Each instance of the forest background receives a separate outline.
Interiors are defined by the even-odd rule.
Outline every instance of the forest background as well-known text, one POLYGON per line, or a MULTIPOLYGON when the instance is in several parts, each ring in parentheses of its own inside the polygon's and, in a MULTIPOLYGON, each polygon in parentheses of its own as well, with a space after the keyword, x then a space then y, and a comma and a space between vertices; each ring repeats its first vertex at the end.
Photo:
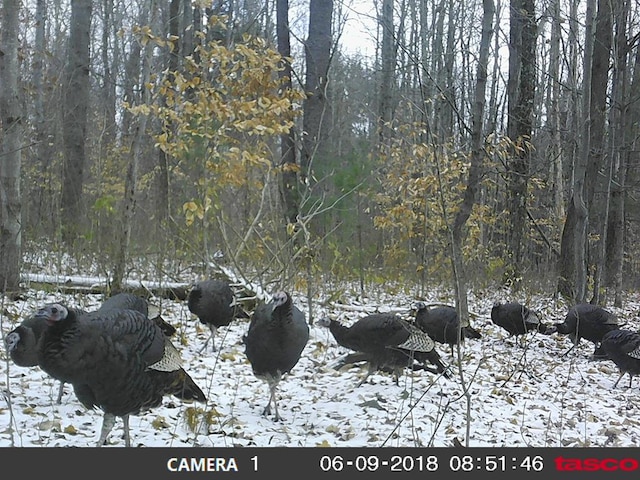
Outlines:
POLYGON ((110 292, 122 290, 131 277, 164 282, 184 282, 216 274, 223 265, 247 283, 305 290, 310 298, 338 282, 350 282, 361 291, 383 285, 413 289, 418 296, 434 285, 450 285, 463 320, 468 318, 466 294, 475 287, 502 286, 559 294, 571 301, 622 304, 624 292, 638 286, 640 88, 640 13, 637 2, 626 0, 498 0, 246 1, 138 0, 2 0, 0 60, 0 285, 5 293, 19 292, 27 272, 36 273, 43 263, 58 265, 59 274, 81 273, 105 276, 110 292), (359 52, 353 32, 368 34, 369 48, 359 52))

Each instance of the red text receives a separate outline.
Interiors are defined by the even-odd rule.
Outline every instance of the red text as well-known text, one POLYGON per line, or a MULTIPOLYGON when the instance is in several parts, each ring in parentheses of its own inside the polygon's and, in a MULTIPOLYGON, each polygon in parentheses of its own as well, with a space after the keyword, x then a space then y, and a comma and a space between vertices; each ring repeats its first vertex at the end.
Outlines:
POLYGON ((554 459, 557 471, 636 471, 640 466, 640 462, 632 458, 625 458, 621 459, 609 458, 600 459, 596 458, 583 458, 585 459, 558 457, 554 459))

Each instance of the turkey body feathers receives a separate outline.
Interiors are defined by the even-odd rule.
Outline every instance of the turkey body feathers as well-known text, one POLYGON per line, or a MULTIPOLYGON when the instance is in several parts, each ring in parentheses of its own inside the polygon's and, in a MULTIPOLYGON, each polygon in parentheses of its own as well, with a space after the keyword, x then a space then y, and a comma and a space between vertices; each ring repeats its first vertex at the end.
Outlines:
POLYGON ((620 375, 614 385, 614 389, 626 372, 629 376, 629 389, 632 385, 633 377, 640 374, 640 333, 624 329, 615 329, 605 334, 602 339, 601 346, 608 358, 614 362, 620 371, 620 375))
MULTIPOLYGON (((142 313, 134 310, 112 309, 81 314, 60 305, 48 305, 37 313, 47 320, 48 326, 43 335, 38 354, 38 363, 43 370, 53 377, 73 385, 77 398, 88 408, 99 407, 105 414, 105 425, 109 416, 119 416, 125 419, 131 414, 136 414, 160 405, 164 395, 173 394, 182 399, 207 402, 204 394, 182 367, 178 352, 160 328, 142 313)), ((102 432, 101 441, 105 440, 107 432, 102 432)))
POLYGON ((124 309, 137 311, 147 316, 149 311, 148 302, 143 298, 137 295, 125 292, 121 292, 105 299, 98 310, 105 312, 111 310, 124 309))
POLYGON ((276 394, 277 387, 281 380, 283 375, 289 372, 298 362, 309 338, 309 327, 303 313, 293 305, 290 294, 286 292, 277 292, 270 302, 259 304, 252 316, 251 321, 246 334, 243 338, 246 356, 250 363, 255 376, 267 382, 270 389, 270 399, 262 414, 270 415, 272 403, 275 410, 275 420, 281 419, 277 409, 276 394))
POLYGON ((210 340, 212 343, 212 349, 216 351, 215 336, 218 327, 227 326, 238 316, 244 313, 235 303, 235 295, 229 283, 223 280, 213 279, 208 279, 196 283, 189 293, 187 300, 188 309, 192 313, 197 316, 200 322, 209 328, 211 333, 202 349, 204 349, 210 340))
POLYGON ((491 319, 494 324, 504 329, 512 336, 524 335, 531 331, 536 331, 543 334, 548 335, 555 332, 555 327, 544 324, 536 313, 528 307, 517 302, 509 302, 502 304, 495 302, 492 308, 491 315, 491 319))
POLYGON ((364 382, 372 372, 377 370, 392 371, 396 379, 403 369, 407 367, 414 369, 430 370, 424 366, 427 362, 434 365, 437 372, 449 377, 446 366, 435 349, 434 341, 418 328, 405 321, 399 316, 392 313, 376 313, 364 317, 349 326, 332 319, 324 318, 318 321, 319 325, 328 327, 337 344, 361 354, 346 356, 342 364, 366 360, 369 366, 369 371, 360 384, 364 382), (414 366, 414 361, 420 362, 420 366, 414 366))
POLYGON ((188 296, 187 302, 190 312, 197 316, 201 323, 208 325, 210 324, 217 327, 229 325, 234 318, 235 308, 233 304, 234 298, 234 294, 229 283, 222 280, 211 279, 201 281, 195 284, 188 296))
MULTIPOLYGON (((148 317, 149 311, 149 305, 146 299, 137 295, 125 292, 121 292, 108 298, 103 302, 98 310, 100 312, 107 312, 111 310, 118 310, 122 309, 138 311, 148 317)), ((154 323, 159 326, 165 335, 169 337, 175 334, 176 328, 168 323, 159 315, 150 319, 154 323)))
POLYGON ((609 311, 599 306, 587 303, 582 303, 574 306, 569 310, 563 322, 556 325, 557 333, 570 336, 574 345, 569 351, 579 344, 581 338, 591 342, 595 345, 594 358, 606 358, 606 353, 600 348, 600 344, 604 335, 613 330, 618 330, 620 327, 616 317, 609 311))
POLYGON ((435 341, 442 344, 447 344, 452 347, 467 338, 472 338, 476 339, 481 338, 481 334, 471 326, 461 327, 458 315, 456 309, 451 306, 441 306, 430 308, 422 302, 417 302, 414 306, 416 311, 415 320, 415 324, 435 341), (460 330, 460 335, 457 331, 460 330))

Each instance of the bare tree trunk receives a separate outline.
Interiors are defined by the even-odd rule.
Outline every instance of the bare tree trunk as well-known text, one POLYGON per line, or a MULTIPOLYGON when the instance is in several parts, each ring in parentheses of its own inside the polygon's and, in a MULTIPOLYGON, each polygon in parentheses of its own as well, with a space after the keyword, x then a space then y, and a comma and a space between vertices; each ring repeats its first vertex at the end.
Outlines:
POLYGON ((572 196, 562 234, 560 256, 558 266, 558 292, 576 303, 585 302, 587 286, 587 267, 586 262, 588 209, 585 196, 585 179, 587 171, 587 160, 589 148, 591 120, 590 113, 591 99, 591 82, 593 46, 593 22, 595 6, 595 0, 588 0, 587 5, 585 33, 584 64, 583 68, 582 129, 574 169, 572 196))
POLYGON ((0 43, 0 123, 1 127, 0 146, 0 291, 5 292, 19 290, 21 262, 21 201, 20 181, 23 132, 18 83, 19 71, 18 53, 19 35, 19 14, 21 2, 14 0, 3 0, 3 4, 0 43))
MULTIPOLYGON (((295 135, 293 127, 289 133, 280 137, 282 174, 281 189, 286 221, 291 224, 296 224, 299 211, 299 196, 295 141, 295 135)), ((276 23, 278 51, 283 58, 283 69, 278 73, 283 80, 282 89, 292 89, 292 67, 289 58, 291 54, 290 43, 289 18, 289 0, 277 0, 276 5, 277 19, 276 23)))
MULTIPOLYGON (((129 54, 125 62, 125 70, 123 100, 129 104, 135 104, 139 99, 136 92, 140 81, 140 69, 141 49, 140 45, 135 38, 135 35, 131 35, 129 40, 131 43, 129 54)), ((133 115, 128 109, 123 109, 122 114, 122 120, 121 131, 124 139, 128 139, 132 133, 133 115)))
POLYGON ((461 326, 469 326, 468 306, 465 276, 462 257, 462 245, 466 237, 464 227, 471 214, 474 205, 483 168, 484 151, 483 122, 486 94, 488 56, 490 43, 493 30, 493 18, 495 11, 495 6, 493 0, 483 0, 482 34, 477 69, 476 87, 472 109, 472 128, 471 132, 472 150, 469 173, 462 203, 455 217, 452 232, 452 255, 454 271, 456 282, 456 303, 459 313, 461 326))
MULTIPOLYGON (((123 291, 123 282, 128 259, 131 235, 136 208, 138 172, 143 150, 144 140, 147 135, 146 129, 148 114, 140 114, 138 118, 138 125, 133 140, 131 160, 126 173, 124 197, 122 204, 123 213, 122 218, 122 224, 111 282, 111 294, 123 291)), ((147 105, 151 104, 151 95, 148 86, 150 84, 152 56, 153 56, 154 42, 148 41, 144 44, 143 54, 142 77, 142 104, 147 105)), ((155 0, 147 0, 144 12, 150 12, 152 18, 157 14, 155 0)), ((150 24, 154 26, 155 22, 151 20, 150 24)))
MULTIPOLYGON (((308 37, 305 46, 306 71, 305 84, 306 97, 303 103, 303 136, 302 143, 300 183, 305 183, 308 189, 307 194, 312 195, 315 181, 313 162, 320 161, 326 161, 331 118, 331 103, 329 99, 329 87, 328 78, 332 52, 333 34, 332 30, 333 0, 311 0, 309 6, 309 16, 308 37)), ((308 282, 307 287, 308 321, 312 323, 314 314, 312 301, 314 284, 312 266, 312 260, 313 256, 310 241, 309 230, 302 226, 305 243, 299 251, 307 250, 303 255, 308 282)), ((298 222, 297 227, 301 226, 298 222)))
POLYGON ((104 133, 103 142, 107 147, 111 145, 116 136, 116 83, 114 71, 112 65, 117 68, 117 58, 116 53, 117 51, 111 43, 112 35, 114 28, 114 0, 103 0, 102 5, 103 20, 102 33, 102 99, 104 116, 102 120, 104 121, 103 130, 104 133))
POLYGON ((592 251, 594 256, 589 262, 595 265, 595 269, 593 281, 594 285, 592 303, 600 303, 600 287, 606 241, 612 171, 611 166, 611 156, 605 154, 606 150, 605 138, 607 133, 605 127, 607 112, 608 79, 612 38, 612 6, 610 0, 599 0, 596 19, 595 38, 593 53, 592 76, 592 88, 590 112, 592 121, 591 125, 587 171, 585 183, 588 204, 591 218, 590 222, 591 230, 599 235, 599 239, 592 251), (607 173, 603 181, 599 180, 602 166, 607 173), (594 203, 596 189, 606 193, 599 195, 598 201, 594 203))
MULTIPOLYGON (((162 226, 169 217, 170 211, 170 198, 169 191, 170 187, 169 172, 169 158, 164 149, 160 148, 157 151, 157 161, 158 173, 156 177, 156 213, 158 220, 158 226, 162 226)), ((180 57, 183 53, 180 32, 180 4, 181 0, 171 0, 169 3, 169 17, 168 24, 169 34, 172 44, 172 48, 168 51, 167 67, 169 74, 169 79, 173 84, 173 72, 178 70, 180 63, 180 57)), ((166 128, 171 129, 170 123, 166 128)))
POLYGON ((192 55, 194 48, 194 41, 193 22, 194 18, 193 13, 194 8, 198 8, 193 4, 192 0, 183 0, 182 28, 180 33, 180 37, 182 42, 182 55, 187 56, 192 55))
MULTIPOLYGON (((456 307, 460 320, 460 328, 470 326, 467 292, 467 280, 463 262, 462 246, 466 237, 464 227, 471 214, 472 209, 475 202, 483 168, 485 152, 484 147, 483 122, 485 106, 487 82, 487 69, 490 43, 493 32, 493 23, 495 8, 493 0, 483 0, 482 32, 477 69, 476 86, 472 108, 471 144, 472 148, 469 172, 466 184, 463 200, 455 217, 452 230, 452 262, 455 282, 456 300, 456 307)), ((470 436, 470 415, 468 415, 467 430, 465 437, 467 444, 470 436)), ((466 394, 468 410, 470 407, 471 397, 467 389, 466 394)), ((464 382, 464 376, 461 365, 459 363, 459 373, 464 382)), ((460 339, 461 328, 458 333, 460 339)))
POLYGON ((63 110, 64 159, 62 187, 62 204, 63 240, 70 245, 75 240, 83 214, 82 203, 82 196, 86 159, 85 148, 90 90, 89 74, 90 70, 90 40, 92 0, 76 0, 71 3, 71 16, 65 80, 63 110))
POLYGON ((555 211, 555 218, 561 219, 565 217, 563 169, 564 163, 563 159, 562 138, 560 116, 560 81, 560 66, 561 56, 560 52, 561 32, 561 25, 560 4, 559 0, 555 0, 550 7, 552 12, 551 19, 552 24, 551 28, 550 51, 549 79, 550 83, 548 104, 549 118, 550 145, 547 150, 550 166, 550 175, 552 194, 552 204, 555 211))
POLYGON ((391 123, 392 117, 393 84, 396 58, 395 53, 394 25, 393 16, 393 0, 383 0, 382 11, 379 20, 382 31, 381 60, 381 74, 379 98, 380 98, 378 117, 379 117, 378 133, 379 137, 379 144, 381 148, 389 144, 392 130, 391 123))
POLYGON ((627 48, 627 19, 630 6, 628 0, 617 3, 615 17, 617 21, 616 36, 616 48, 617 58, 615 65, 612 99, 612 123, 617 141, 611 141, 610 149, 613 160, 613 178, 611 196, 611 212, 607 228, 607 238, 604 263, 606 270, 606 285, 613 288, 614 306, 622 308, 624 254, 625 240, 626 187, 629 168, 633 161, 631 158, 632 152, 638 152, 634 137, 634 123, 631 119, 640 118, 640 103, 628 100, 640 98, 640 49, 636 49, 636 54, 633 63, 633 79, 629 81, 629 64, 627 48))
MULTIPOLYGON (((33 62, 32 70, 33 92, 34 97, 33 111, 35 135, 36 166, 44 174, 48 172, 54 156, 51 137, 54 130, 51 125, 56 123, 47 120, 47 111, 53 111, 45 100, 45 86, 44 82, 46 50, 45 43, 45 34, 49 21, 47 13, 47 0, 36 0, 35 32, 33 62)), ((33 202, 37 207, 27 211, 27 215, 33 223, 50 226, 52 221, 58 221, 53 218, 51 209, 42 208, 43 205, 50 204, 52 192, 51 187, 39 189, 35 194, 36 198, 33 198, 34 193, 30 193, 28 203, 33 202)))
POLYGON ((304 132, 301 162, 302 171, 305 181, 311 180, 312 163, 318 153, 322 156, 330 126, 328 124, 331 116, 327 110, 331 107, 327 97, 328 77, 332 47, 332 22, 333 0, 310 0, 310 7, 308 38, 305 46, 306 72, 305 84, 306 96, 303 107, 303 128, 304 132))
POLYGON ((510 11, 509 71, 508 90, 508 136, 516 148, 511 152, 507 175, 509 195, 509 239, 507 243, 509 258, 508 279, 515 289, 521 280, 521 268, 523 260, 523 248, 525 229, 528 224, 527 209, 527 194, 530 160, 530 149, 528 145, 531 140, 533 119, 533 110, 536 81, 536 56, 535 52, 537 31, 535 20, 534 0, 512 0, 510 11))

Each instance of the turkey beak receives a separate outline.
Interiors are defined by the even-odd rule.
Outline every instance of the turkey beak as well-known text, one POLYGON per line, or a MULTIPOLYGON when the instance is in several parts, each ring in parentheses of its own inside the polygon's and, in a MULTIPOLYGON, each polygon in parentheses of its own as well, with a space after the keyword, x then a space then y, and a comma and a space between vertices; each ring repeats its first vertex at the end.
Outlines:
POLYGON ((11 351, 14 350, 19 341, 19 337, 17 333, 11 333, 6 337, 5 342, 7 350, 11 351))

